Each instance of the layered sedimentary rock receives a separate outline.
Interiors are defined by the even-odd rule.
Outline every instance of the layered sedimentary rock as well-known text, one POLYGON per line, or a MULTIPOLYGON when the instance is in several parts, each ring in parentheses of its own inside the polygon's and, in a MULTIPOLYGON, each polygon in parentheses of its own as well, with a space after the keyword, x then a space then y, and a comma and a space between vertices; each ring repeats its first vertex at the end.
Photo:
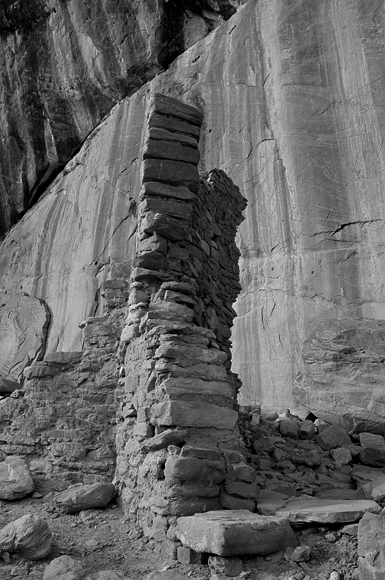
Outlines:
POLYGON ((235 245, 236 228, 241 221, 245 202, 238 189, 222 171, 214 170, 200 181, 197 168, 199 135, 202 118, 200 110, 156 94, 148 117, 138 218, 138 239, 135 267, 131 273, 128 315, 121 339, 120 355, 125 366, 125 377, 117 439, 117 481, 126 513, 135 518, 148 536, 165 542, 167 529, 178 516, 229 506, 233 497, 238 507, 254 508, 259 489, 253 482, 230 488, 237 478, 232 464, 238 464, 242 459, 243 445, 238 431, 237 394, 239 382, 230 370, 230 329, 235 313, 231 306, 239 291, 238 251, 235 245))
POLYGON ((136 0, 132 1, 72 0, 34 0, 30 2, 1 3, 0 12, 0 127, 0 164, 2 168, 0 179, 0 234, 7 230, 17 217, 36 200, 44 188, 70 158, 85 138, 114 104, 137 89, 156 74, 168 67, 169 63, 189 46, 206 35, 234 12, 242 0, 224 0, 220 2, 189 0, 168 1, 136 0))
MULTIPOLYGON (((380 0, 363 5, 359 0, 322 2, 295 0, 289 3, 250 0, 219 28, 185 52, 165 72, 115 108, 106 119, 37 206, 30 211, 5 240, 1 252, 1 287, 11 292, 23 291, 44 300, 54 314, 47 342, 47 351, 81 349, 81 334, 76 325, 88 315, 101 313, 100 286, 117 263, 129 269, 134 253, 129 241, 135 228, 139 186, 137 171, 148 97, 157 90, 197 106, 203 112, 200 169, 221 167, 245 193, 249 203, 239 235, 242 293, 237 303, 233 353, 234 369, 242 378, 241 402, 261 402, 268 408, 306 411, 311 404, 315 413, 328 410, 307 394, 319 379, 310 370, 306 353, 316 328, 329 320, 349 318, 384 320, 383 227, 384 212, 383 155, 384 35, 383 31, 384 7, 380 0)), ((354 385, 343 392, 349 408, 367 411, 368 399, 361 403, 354 394, 360 386, 354 385)), ((371 401, 378 400, 376 384, 369 385, 371 401)), ((375 421, 384 418, 381 406, 377 404, 375 421)), ((338 380, 330 380, 339 389, 338 380)))

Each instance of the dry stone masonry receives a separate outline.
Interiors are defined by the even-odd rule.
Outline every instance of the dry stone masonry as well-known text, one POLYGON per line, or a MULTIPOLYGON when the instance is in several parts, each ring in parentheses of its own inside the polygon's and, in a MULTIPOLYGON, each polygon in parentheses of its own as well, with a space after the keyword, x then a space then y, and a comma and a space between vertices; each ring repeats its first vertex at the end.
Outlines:
POLYGON ((198 143, 202 116, 197 109, 156 93, 149 112, 144 157, 138 220, 138 242, 135 267, 131 273, 128 314, 120 345, 120 354, 125 374, 117 437, 117 481, 126 513, 136 518, 146 535, 165 542, 168 527, 175 522, 175 517, 221 508, 253 508, 259 490, 254 481, 257 473, 247 482, 238 482, 234 466, 243 462, 243 447, 238 429, 237 391, 240 382, 230 370, 230 330, 235 313, 232 305, 239 291, 238 252, 234 239, 246 204, 238 189, 223 172, 215 170, 200 179, 197 167, 199 158, 198 143))

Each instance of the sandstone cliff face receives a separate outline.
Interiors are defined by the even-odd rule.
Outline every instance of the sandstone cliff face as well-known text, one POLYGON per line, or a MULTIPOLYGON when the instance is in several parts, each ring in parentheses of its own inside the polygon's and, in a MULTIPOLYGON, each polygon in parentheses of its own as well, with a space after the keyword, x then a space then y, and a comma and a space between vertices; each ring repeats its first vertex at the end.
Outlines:
MULTIPOLYGON (((135 215, 139 181, 138 168, 148 96, 156 90, 197 106, 204 114, 201 142, 201 170, 219 167, 228 173, 249 201, 240 234, 242 292, 236 307, 238 314, 233 333, 233 367, 243 379, 242 402, 263 402, 267 408, 299 408, 311 404, 313 412, 328 410, 321 397, 307 397, 308 389, 316 388, 306 358, 306 345, 319 325, 341 318, 385 320, 383 249, 384 191, 384 106, 384 6, 380 0, 365 5, 358 0, 294 0, 288 3, 251 0, 218 29, 185 52, 167 70, 132 96, 116 106, 41 200, 8 235, 1 250, 1 288, 9 292, 24 291, 45 301, 53 313, 48 340, 48 350, 79 350, 82 341, 77 325, 87 314, 96 314, 100 305, 98 287, 116 265, 129 268, 134 251, 132 244, 136 223, 135 215)), ((366 409, 367 401, 349 398, 352 391, 348 388, 340 405, 350 409, 366 409)), ((340 382, 332 380, 337 391, 340 382)))
POLYGON ((116 0, 36 0, 0 3, 0 164, 2 168, 0 179, 0 234, 8 229, 18 216, 36 199, 47 184, 67 162, 89 133, 116 102, 131 94, 154 75, 168 67, 169 63, 189 46, 206 35, 234 12, 242 0, 224 0, 220 2, 191 0, 116 0))

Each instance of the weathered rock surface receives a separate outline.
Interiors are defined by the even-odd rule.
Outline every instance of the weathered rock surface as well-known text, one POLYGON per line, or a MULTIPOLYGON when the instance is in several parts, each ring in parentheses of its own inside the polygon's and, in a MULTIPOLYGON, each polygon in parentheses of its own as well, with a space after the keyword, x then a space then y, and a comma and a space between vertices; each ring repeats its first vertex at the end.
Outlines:
POLYGON ((103 483, 96 483, 89 485, 75 485, 56 495, 54 499, 56 504, 64 511, 67 513, 77 513, 86 509, 106 507, 109 502, 116 496, 116 491, 113 484, 103 483))
POLYGON ((45 569, 44 573, 43 580, 81 580, 84 578, 85 570, 83 564, 79 561, 75 560, 69 556, 64 555, 52 560, 45 569))
POLYGON ((378 514, 366 513, 359 524, 357 537, 358 541, 359 569, 361 580, 380 580, 384 577, 385 571, 385 528, 384 513, 378 514))
POLYGON ((326 500, 313 498, 307 499, 291 499, 284 508, 281 508, 276 511, 276 516, 286 518, 292 523, 341 523, 358 521, 366 512, 377 513, 381 511, 380 507, 376 502, 369 500, 356 500, 352 501, 346 500, 326 500))
POLYGON ((206 552, 215 554, 219 556, 233 556, 245 554, 268 554, 291 546, 295 547, 297 543, 295 535, 286 518, 274 517, 266 517, 251 513, 245 510, 226 510, 203 513, 194 516, 178 518, 176 534, 182 543, 198 552, 206 552))
POLYGON ((5 460, 0 463, 0 499, 5 500, 14 500, 19 499, 33 492, 35 486, 27 463, 24 457, 18 456, 8 456, 5 460))
POLYGON ((0 292, 0 374, 6 379, 18 380, 26 366, 41 359, 44 355, 47 330, 51 315, 42 300, 20 293, 6 293, 0 292))
POLYGON ((215 5, 209 1, 183 1, 167 4, 138 0, 110 4, 99 0, 73 0, 64 4, 57 0, 37 0, 30 6, 25 4, 2 7, 0 18, 1 110, 2 140, 0 146, 0 163, 3 169, 0 179, 0 233, 4 232, 12 223, 38 196, 45 184, 54 177, 89 133, 116 102, 131 94, 160 71, 164 70, 178 54, 206 35, 234 12, 243 0, 225 0, 215 5))
POLYGON ((52 534, 47 523, 42 519, 35 515, 28 514, 10 523, 0 530, 0 549, 5 552, 13 553, 16 552, 28 559, 35 560, 44 558, 50 553, 52 534))
POLYGON ((328 451, 344 445, 351 445, 351 440, 348 434, 345 429, 338 425, 335 424, 328 427, 321 432, 317 437, 317 442, 323 449, 328 451))
MULTIPOLYGON (((15 292, 19 288, 46 301, 54 314, 47 350, 79 350, 81 338, 76 324, 101 307, 97 290, 109 274, 110 264, 131 262, 133 250, 127 239, 133 239, 138 188, 137 171, 147 91, 162 91, 201 107, 205 117, 201 146, 201 170, 219 166, 242 188, 249 200, 249 208, 239 237, 242 254, 242 294, 237 305, 238 317, 234 330, 234 363, 244 382, 243 402, 260 400, 271 409, 293 408, 292 402, 320 413, 343 414, 347 407, 361 421, 373 421, 384 416, 381 387, 384 367, 374 346, 364 355, 370 334, 380 335, 385 315, 382 294, 384 270, 382 260, 384 194, 381 144, 385 125, 381 122, 384 81, 382 10, 376 3, 308 2, 297 0, 289 5, 267 1, 246 3, 229 21, 185 52, 169 70, 112 111, 39 204, 29 212, 5 240, 1 254, 1 286, 15 292), (342 350, 350 346, 351 331, 356 334, 356 353, 342 350)), ((126 77, 126 54, 130 54, 131 36, 127 36, 122 45, 123 64, 107 65, 98 38, 99 28, 91 28, 76 2, 68 7, 69 22, 63 29, 64 49, 49 31, 45 54, 68 55, 76 63, 68 81, 68 91, 74 91, 65 120, 73 127, 73 111, 79 106, 79 129, 68 131, 71 136, 62 147, 63 119, 53 123, 51 111, 58 111, 58 101, 47 97, 45 133, 38 146, 56 163, 58 149, 66 151, 79 131, 85 137, 100 110, 105 111, 105 91, 110 103, 122 95, 110 79, 126 77), (75 53, 66 49, 71 28, 80 47, 75 53), (84 102, 96 102, 91 115, 84 102), (92 66, 78 65, 91 55, 92 66)), ((108 53, 115 64, 118 60, 112 36, 122 39, 130 29, 123 7, 113 26, 111 12, 94 9, 110 27, 108 53)), ((33 147, 24 152, 19 141, 28 143, 33 130, 18 120, 13 145, 19 162, 5 167, 24 167, 24 158, 34 159, 33 147)), ((59 60, 54 73, 40 78, 67 78, 68 65, 59 60)), ((31 184, 45 162, 28 163, 31 184)), ((20 67, 2 67, 4 74, 20 76, 20 67)), ((32 73, 27 93, 38 76, 32 73)), ((63 9, 47 21, 61 18, 63 9)), ((10 54, 13 40, 8 34, 10 54)), ((145 26, 155 24, 150 17, 145 26)), ((141 11, 150 5, 140 3, 141 11)))

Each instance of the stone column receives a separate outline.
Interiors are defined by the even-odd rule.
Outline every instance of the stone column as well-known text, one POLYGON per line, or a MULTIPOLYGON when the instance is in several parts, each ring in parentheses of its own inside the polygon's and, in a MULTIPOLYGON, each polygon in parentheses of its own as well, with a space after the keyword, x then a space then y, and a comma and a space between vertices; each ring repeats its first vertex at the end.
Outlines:
POLYGON ((121 339, 120 354, 125 370, 124 390, 117 428, 117 480, 126 514, 134 518, 146 534, 160 541, 165 540, 167 530, 178 516, 228 507, 253 509, 257 491, 253 483, 236 484, 233 466, 243 460, 243 447, 238 429, 237 391, 241 383, 230 370, 230 331, 235 314, 232 305, 240 289, 238 265, 239 252, 235 244, 236 230, 241 221, 246 202, 235 185, 222 171, 215 170, 200 178, 197 167, 199 159, 198 142, 202 117, 199 111, 174 99, 156 94, 150 108, 143 156, 142 187, 139 206, 136 263, 131 276, 128 315, 121 339))

